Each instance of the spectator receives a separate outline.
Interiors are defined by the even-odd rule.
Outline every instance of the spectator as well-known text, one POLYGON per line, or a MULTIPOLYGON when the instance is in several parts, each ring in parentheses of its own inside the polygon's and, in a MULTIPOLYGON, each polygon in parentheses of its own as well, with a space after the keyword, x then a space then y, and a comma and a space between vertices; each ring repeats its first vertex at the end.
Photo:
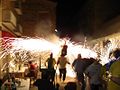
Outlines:
POLYGON ((77 86, 75 82, 68 82, 66 86, 65 84, 65 88, 64 86, 65 90, 76 90, 77 88, 77 86))
POLYGON ((46 78, 48 77, 44 76, 43 75, 42 79, 38 79, 35 81, 33 85, 39 88, 37 89, 40 90, 54 90, 54 86, 52 82, 51 82, 47 79, 46 78))

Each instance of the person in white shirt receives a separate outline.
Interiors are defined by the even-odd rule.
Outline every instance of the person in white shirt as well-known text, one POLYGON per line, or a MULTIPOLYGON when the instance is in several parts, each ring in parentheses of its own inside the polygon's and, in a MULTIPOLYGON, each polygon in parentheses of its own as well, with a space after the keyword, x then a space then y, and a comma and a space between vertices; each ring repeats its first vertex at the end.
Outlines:
POLYGON ((59 64, 59 68, 60 76, 59 77, 61 82, 61 77, 64 82, 66 78, 66 64, 70 64, 66 57, 64 57, 66 56, 62 54, 58 59, 57 64, 58 66, 59 64), (63 74, 63 78, 62 76, 63 74))

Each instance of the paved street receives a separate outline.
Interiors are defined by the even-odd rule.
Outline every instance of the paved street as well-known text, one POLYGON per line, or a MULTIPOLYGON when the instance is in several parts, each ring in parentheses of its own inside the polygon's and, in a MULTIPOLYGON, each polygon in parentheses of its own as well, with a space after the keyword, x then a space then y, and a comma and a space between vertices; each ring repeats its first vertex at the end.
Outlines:
MULTIPOLYGON (((65 81, 66 82, 60 82, 58 77, 58 75, 56 80, 57 80, 56 84, 57 83, 60 85, 59 90, 66 90, 64 89, 65 85, 69 82, 76 82, 77 85, 77 90, 80 90, 80 85, 78 85, 78 84, 75 79, 76 78, 67 77, 65 81)), ((21 86, 16 89, 18 90, 38 90, 37 87, 32 87, 29 89, 29 83, 30 85, 29 80, 30 79, 25 79, 27 80, 22 80, 21 86)), ((87 83, 86 88, 86 90, 89 90, 89 86, 87 81, 86 85, 87 83)))
MULTIPOLYGON (((75 78, 67 77, 65 81, 63 82, 61 81, 60 83, 58 76, 57 78, 56 81, 57 79, 56 83, 59 83, 60 87, 59 86, 59 90, 66 90, 64 88, 67 83, 70 82, 76 82, 75 78)), ((37 88, 33 87, 31 87, 30 90, 37 90, 37 88)), ((77 90, 80 90, 80 87, 77 83, 77 90)))

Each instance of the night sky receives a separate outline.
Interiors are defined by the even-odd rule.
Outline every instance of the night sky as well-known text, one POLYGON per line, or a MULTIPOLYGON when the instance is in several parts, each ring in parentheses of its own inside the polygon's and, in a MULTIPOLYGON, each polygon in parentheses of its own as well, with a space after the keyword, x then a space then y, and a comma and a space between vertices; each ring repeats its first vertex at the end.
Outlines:
POLYGON ((56 10, 57 14, 56 12, 57 17, 56 15, 57 19, 57 29, 60 33, 61 37, 67 36, 71 36, 79 30, 79 13, 86 0, 75 0, 77 1, 71 0, 58 0, 57 11, 56 10))
POLYGON ((59 32, 61 37, 69 36, 71 37, 77 33, 79 32, 83 32, 84 34, 88 34, 92 36, 92 32, 94 31, 93 29, 97 30, 98 28, 102 27, 102 25, 106 22, 119 15, 120 15, 120 6, 118 2, 114 0, 96 0, 98 1, 90 0, 91 1, 87 0, 59 0, 57 1, 58 5, 57 3, 56 16, 56 25, 57 23, 56 27, 59 32), (85 6, 88 2, 91 4, 88 4, 88 8, 85 9, 86 6, 85 6), (83 29, 81 31, 81 25, 83 29))

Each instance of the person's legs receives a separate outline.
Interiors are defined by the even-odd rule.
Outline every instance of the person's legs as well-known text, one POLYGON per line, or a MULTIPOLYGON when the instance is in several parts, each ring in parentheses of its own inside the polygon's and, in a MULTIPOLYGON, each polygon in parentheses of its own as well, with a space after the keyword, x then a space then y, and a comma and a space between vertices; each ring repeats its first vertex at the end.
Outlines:
POLYGON ((84 75, 81 73, 77 73, 77 76, 78 82, 81 86, 81 90, 85 90, 85 88, 86 84, 85 86, 84 75))
POLYGON ((85 90, 86 84, 84 80, 84 76, 81 80, 82 85, 81 90, 85 90))
POLYGON ((82 77, 81 73, 77 72, 77 79, 79 84, 83 83, 81 81, 82 77))
POLYGON ((59 69, 60 75, 59 76, 61 82, 62 73, 62 69, 59 69))
POLYGON ((63 69, 63 81, 65 81, 66 77, 66 69, 67 68, 63 69))
POLYGON ((54 82, 55 74, 55 70, 52 70, 51 72, 51 76, 52 82, 54 82))
POLYGON ((52 74, 53 74, 52 70, 48 69, 47 73, 48 77, 47 77, 50 82, 52 82, 52 74))

